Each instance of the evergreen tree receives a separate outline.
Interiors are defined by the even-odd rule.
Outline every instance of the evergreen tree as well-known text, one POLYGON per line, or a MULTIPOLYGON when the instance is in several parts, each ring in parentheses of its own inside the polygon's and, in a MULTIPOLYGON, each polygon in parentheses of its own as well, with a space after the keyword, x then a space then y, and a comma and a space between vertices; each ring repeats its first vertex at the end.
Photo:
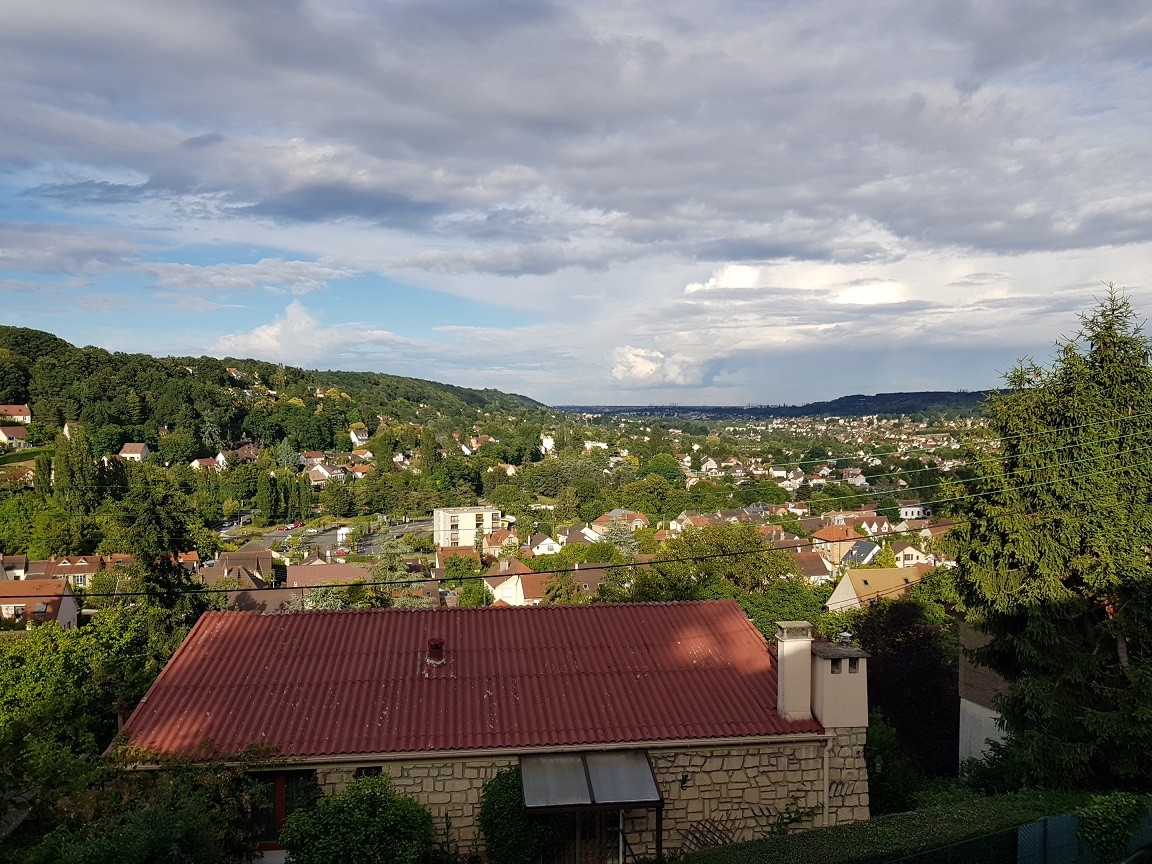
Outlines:
POLYGON ((1126 299, 1111 291, 1095 310, 1082 317, 1078 337, 1062 344, 1051 370, 1025 359, 1008 376, 1009 392, 993 395, 989 406, 993 431, 1001 437, 999 459, 981 464, 979 476, 972 482, 970 512, 952 532, 957 553, 956 586, 969 620, 992 639, 976 656, 1008 681, 1009 689, 1001 707, 1004 726, 1033 783, 1053 785, 1149 784, 1152 770, 1152 616, 1152 569, 1148 539, 1152 534, 1152 436, 1150 344, 1126 299))

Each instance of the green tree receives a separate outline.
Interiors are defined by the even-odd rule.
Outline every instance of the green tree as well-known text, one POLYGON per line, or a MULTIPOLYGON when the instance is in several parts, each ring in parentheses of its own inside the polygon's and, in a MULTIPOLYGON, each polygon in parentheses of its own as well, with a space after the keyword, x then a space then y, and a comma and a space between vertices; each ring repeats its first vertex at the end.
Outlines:
POLYGON ((354 503, 352 494, 347 484, 335 477, 330 477, 321 489, 319 497, 321 506, 328 515, 337 518, 345 518, 352 515, 354 503))
POLYGON ((396 793, 388 776, 354 778, 341 792, 320 797, 312 807, 299 809, 287 817, 279 841, 288 851, 288 861, 294 864, 332 864, 362 862, 377 864, 416 864, 426 859, 433 845, 434 835, 431 814, 412 798, 396 793))
POLYGON ((540 815, 527 813, 523 805, 521 770, 517 767, 503 770, 485 784, 482 793, 478 819, 484 838, 488 860, 493 864, 532 864, 561 843, 565 826, 564 818, 556 814, 540 815))
POLYGON ((955 584, 969 621, 991 638, 976 658, 1008 680, 1008 692, 1001 706, 1006 731, 1034 783, 1050 785, 1147 785, 1152 769, 1152 663, 1152 565, 1147 538, 1152 534, 1152 462, 1145 454, 1152 441, 1150 344, 1127 300, 1111 290, 1093 311, 1082 316, 1079 335, 1061 345, 1050 370, 1024 359, 1007 377, 1009 391, 993 394, 988 406, 991 430, 1000 437, 999 459, 982 463, 970 489, 969 512, 952 530, 957 559, 955 584))

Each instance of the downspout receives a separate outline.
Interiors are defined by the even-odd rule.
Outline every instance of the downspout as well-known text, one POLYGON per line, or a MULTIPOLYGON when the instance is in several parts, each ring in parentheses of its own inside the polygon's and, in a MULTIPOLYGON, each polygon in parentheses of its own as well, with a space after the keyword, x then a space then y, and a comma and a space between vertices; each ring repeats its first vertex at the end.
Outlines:
POLYGON ((826 741, 823 752, 822 777, 822 827, 828 827, 830 823, 829 821, 830 811, 830 783, 829 779, 830 763, 830 756, 833 744, 835 739, 830 735, 826 741))

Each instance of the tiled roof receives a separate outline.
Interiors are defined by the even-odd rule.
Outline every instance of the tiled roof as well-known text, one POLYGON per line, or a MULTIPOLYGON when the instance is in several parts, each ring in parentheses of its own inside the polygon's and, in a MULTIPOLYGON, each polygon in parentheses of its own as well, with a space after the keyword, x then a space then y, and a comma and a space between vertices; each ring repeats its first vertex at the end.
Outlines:
POLYGON ((574 747, 822 731, 816 721, 784 722, 776 712, 776 654, 734 601, 704 601, 692 603, 362 610, 265 615, 243 612, 209 612, 200 619, 123 728, 131 745, 159 753, 184 753, 209 739, 225 751, 237 751, 252 743, 275 747, 281 756, 303 758, 546 746, 574 747), (444 662, 429 663, 429 639, 443 639, 444 662))

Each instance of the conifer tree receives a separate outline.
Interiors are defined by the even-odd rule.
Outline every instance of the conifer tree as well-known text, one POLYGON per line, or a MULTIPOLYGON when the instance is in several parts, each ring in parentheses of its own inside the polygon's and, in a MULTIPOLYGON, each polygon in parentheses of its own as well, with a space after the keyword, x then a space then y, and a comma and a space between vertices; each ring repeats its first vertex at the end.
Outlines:
POLYGON ((1152 776, 1152 454, 1152 368, 1149 364, 1149 344, 1127 300, 1111 289, 1093 312, 1081 317, 1081 333, 1063 344, 1050 370, 1024 359, 1008 376, 1009 392, 991 397, 991 425, 1001 440, 998 459, 982 463, 979 476, 970 485, 970 512, 959 520, 952 534, 957 554, 956 586, 969 620, 992 639, 977 657, 1009 681, 1009 691, 1001 706, 1005 729, 1032 782, 1047 785, 1147 784, 1152 776))

